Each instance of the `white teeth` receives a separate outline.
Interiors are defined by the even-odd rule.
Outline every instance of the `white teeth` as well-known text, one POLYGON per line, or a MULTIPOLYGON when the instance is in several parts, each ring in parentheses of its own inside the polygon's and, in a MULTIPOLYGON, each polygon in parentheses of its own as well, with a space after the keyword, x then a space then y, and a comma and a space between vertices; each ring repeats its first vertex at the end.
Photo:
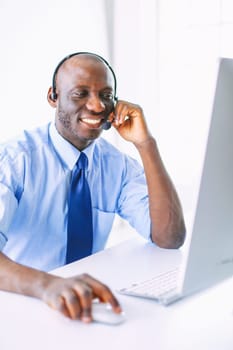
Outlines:
POLYGON ((82 121, 88 124, 92 124, 93 125, 99 123, 100 123, 101 119, 97 119, 93 120, 94 119, 83 118, 82 121))

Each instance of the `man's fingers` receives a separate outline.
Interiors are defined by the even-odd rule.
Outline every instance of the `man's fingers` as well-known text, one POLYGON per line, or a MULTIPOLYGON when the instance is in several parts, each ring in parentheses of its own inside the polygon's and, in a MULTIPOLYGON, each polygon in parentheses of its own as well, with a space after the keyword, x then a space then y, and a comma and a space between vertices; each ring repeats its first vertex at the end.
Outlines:
POLYGON ((93 292, 91 287, 87 284, 81 281, 82 282, 78 281, 80 282, 74 285, 74 289, 76 293, 76 295, 79 299, 81 310, 80 317, 83 322, 87 322, 88 323, 92 321, 91 310, 93 296, 93 292))
POLYGON ((120 305, 118 301, 109 288, 104 284, 95 279, 89 275, 88 274, 84 274, 83 276, 82 274, 82 280, 86 282, 92 289, 94 296, 98 297, 102 302, 106 302, 110 304, 115 312, 121 312, 122 310, 120 305))
POLYGON ((79 299, 76 293, 71 289, 64 292, 63 291, 63 296, 64 302, 70 318, 75 319, 80 318, 81 314, 81 308, 79 299))
POLYGON ((119 100, 116 106, 114 113, 115 115, 114 124, 116 127, 120 125, 125 123, 128 119, 134 118, 142 114, 142 110, 140 106, 124 101, 119 100))
POLYGON ((62 296, 58 296, 60 297, 55 298, 50 302, 48 304, 50 307, 57 311, 61 313, 65 316, 67 317, 71 317, 68 309, 67 308, 64 298, 62 296))

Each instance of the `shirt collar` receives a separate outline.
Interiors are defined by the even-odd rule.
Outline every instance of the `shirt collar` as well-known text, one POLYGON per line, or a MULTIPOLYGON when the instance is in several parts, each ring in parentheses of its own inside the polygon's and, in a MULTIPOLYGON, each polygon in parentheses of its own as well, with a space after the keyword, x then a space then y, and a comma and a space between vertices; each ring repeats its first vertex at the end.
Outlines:
MULTIPOLYGON (((60 158, 63 162, 67 168, 68 167, 71 171, 73 169, 80 155, 80 151, 76 148, 59 134, 56 128, 55 123, 51 123, 49 127, 49 132, 50 138, 55 149, 60 158)), ((95 141, 82 151, 88 158, 88 169, 89 171, 92 166, 93 158, 93 154, 95 145, 95 141)))

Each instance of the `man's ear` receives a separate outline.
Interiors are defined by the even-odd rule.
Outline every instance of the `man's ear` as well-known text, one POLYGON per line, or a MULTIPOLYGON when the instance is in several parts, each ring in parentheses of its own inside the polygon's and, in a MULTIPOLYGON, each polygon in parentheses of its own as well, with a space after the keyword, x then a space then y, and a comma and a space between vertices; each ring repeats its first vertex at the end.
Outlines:
POLYGON ((53 89, 51 86, 48 91, 47 96, 48 103, 49 103, 51 107, 56 108, 57 106, 57 100, 53 98, 53 89))

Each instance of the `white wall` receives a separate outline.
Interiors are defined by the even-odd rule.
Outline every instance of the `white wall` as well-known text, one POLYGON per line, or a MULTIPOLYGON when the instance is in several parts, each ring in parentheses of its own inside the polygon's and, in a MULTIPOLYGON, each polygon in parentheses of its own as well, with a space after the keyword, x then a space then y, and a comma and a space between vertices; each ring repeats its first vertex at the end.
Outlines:
MULTIPOLYGON (((114 13, 114 35, 113 62, 116 73, 118 77, 118 97, 141 105, 143 108, 147 119, 153 132, 157 132, 155 128, 158 102, 158 74, 157 70, 158 66, 157 61, 158 57, 157 44, 158 31, 157 30, 157 1, 129 0, 115 0, 114 13)), ((118 145, 122 150, 126 151, 139 159, 132 145, 123 141, 118 138, 118 145)))

